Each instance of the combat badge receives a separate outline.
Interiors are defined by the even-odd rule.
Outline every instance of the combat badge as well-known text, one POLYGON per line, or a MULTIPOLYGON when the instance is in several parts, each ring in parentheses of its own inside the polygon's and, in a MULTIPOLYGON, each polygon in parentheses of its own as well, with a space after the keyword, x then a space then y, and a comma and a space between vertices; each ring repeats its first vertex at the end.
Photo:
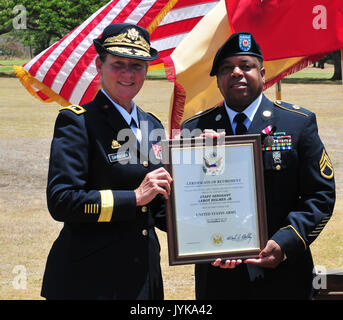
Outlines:
POLYGON ((329 179, 333 178, 334 174, 333 167, 331 161, 326 152, 324 148, 320 162, 319 160, 320 170, 321 174, 324 178, 329 179))

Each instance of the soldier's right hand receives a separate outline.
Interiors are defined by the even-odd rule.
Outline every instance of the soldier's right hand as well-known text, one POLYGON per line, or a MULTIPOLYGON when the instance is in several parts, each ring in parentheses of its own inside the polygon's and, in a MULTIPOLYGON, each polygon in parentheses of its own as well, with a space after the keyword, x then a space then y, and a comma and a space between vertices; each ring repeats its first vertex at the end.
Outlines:
POLYGON ((168 199, 170 194, 170 184, 173 180, 168 172, 163 168, 159 168, 153 171, 152 171, 147 174, 138 188, 134 190, 136 197, 136 206, 142 206, 147 204, 154 199, 157 194, 162 194, 166 200, 168 199))

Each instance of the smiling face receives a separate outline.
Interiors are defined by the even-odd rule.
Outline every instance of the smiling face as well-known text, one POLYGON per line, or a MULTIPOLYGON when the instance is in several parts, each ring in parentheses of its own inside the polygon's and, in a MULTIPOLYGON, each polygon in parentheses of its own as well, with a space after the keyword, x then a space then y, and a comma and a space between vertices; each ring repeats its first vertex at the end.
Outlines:
POLYGON ((242 112, 247 107, 259 96, 262 91, 265 80, 265 71, 257 57, 251 56, 238 55, 229 57, 222 60, 217 74, 217 81, 218 87, 230 108, 238 112, 242 112))
POLYGON ((96 62, 96 68, 101 78, 102 86, 108 95, 116 102, 125 108, 130 114, 132 107, 131 101, 135 97, 142 87, 147 73, 148 63, 141 60, 121 57, 107 54, 103 62, 98 56, 96 62))

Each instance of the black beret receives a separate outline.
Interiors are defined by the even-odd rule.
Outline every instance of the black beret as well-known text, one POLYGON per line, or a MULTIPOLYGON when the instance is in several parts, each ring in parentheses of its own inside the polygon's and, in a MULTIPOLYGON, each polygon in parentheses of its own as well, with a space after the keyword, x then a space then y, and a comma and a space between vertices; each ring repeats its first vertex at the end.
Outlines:
POLYGON ((93 41, 96 51, 100 54, 107 52, 108 53, 117 56, 149 61, 155 60, 158 56, 158 51, 150 46, 150 36, 147 30, 139 26, 127 23, 115 23, 106 27, 103 32, 101 38, 94 39, 93 41))
POLYGON ((263 57, 261 49, 257 42, 255 40, 252 34, 248 32, 241 32, 237 33, 233 33, 229 38, 218 50, 213 61, 212 69, 210 73, 210 77, 216 75, 221 61, 225 58, 232 56, 241 55, 249 55, 257 57, 263 61, 263 57))

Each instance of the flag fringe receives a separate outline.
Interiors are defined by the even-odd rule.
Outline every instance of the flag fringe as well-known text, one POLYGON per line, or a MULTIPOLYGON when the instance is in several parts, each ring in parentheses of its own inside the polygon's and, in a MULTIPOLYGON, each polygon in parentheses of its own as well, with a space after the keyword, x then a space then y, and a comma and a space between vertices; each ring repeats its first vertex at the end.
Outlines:
POLYGON ((164 64, 166 76, 168 80, 174 83, 174 91, 172 96, 172 100, 170 108, 170 114, 169 118, 170 122, 169 125, 170 137, 173 138, 178 134, 181 127, 180 125, 182 120, 186 98, 186 92, 181 84, 177 83, 176 78, 176 73, 175 69, 174 64, 170 56, 169 56, 162 59, 164 64))
POLYGON ((167 14, 175 5, 178 1, 179 0, 170 0, 163 8, 158 14, 155 18, 149 25, 147 28, 146 28, 150 35, 154 30, 155 30, 162 21, 167 14))
POLYGON ((157 63, 159 64, 150 65, 148 69, 148 71, 150 71, 164 69, 165 67, 163 63, 157 63))
POLYGON ((36 98, 45 103, 56 102, 63 106, 68 106, 72 104, 66 100, 56 93, 54 91, 34 77, 26 70, 21 66, 13 66, 15 74, 22 84, 28 91, 32 95, 36 98), (38 90, 48 97, 48 99, 44 99, 38 94, 38 90))
POLYGON ((315 55, 306 57, 301 60, 288 68, 275 77, 269 80, 264 84, 263 91, 269 88, 273 85, 281 80, 285 77, 292 74, 297 72, 307 67, 312 64, 313 64, 325 56, 327 54, 322 54, 318 55, 315 55))

